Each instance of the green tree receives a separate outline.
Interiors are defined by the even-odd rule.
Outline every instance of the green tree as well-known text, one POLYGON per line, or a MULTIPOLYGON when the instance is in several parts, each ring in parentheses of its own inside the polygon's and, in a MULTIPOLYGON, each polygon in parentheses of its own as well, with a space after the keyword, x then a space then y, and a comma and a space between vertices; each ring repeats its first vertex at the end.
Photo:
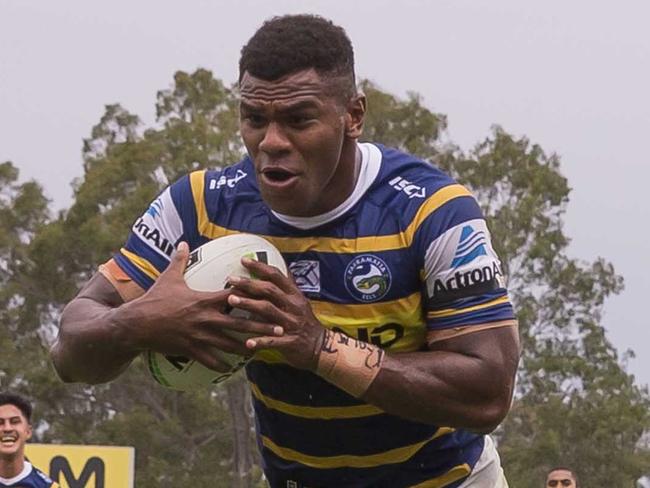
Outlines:
MULTIPOLYGON (((22 269, 21 277, 38 288, 41 293, 33 306, 39 313, 19 315, 22 321, 32 320, 35 324, 56 323, 63 307, 76 293, 79 287, 123 244, 133 222, 168 183, 197 168, 215 166, 218 162, 236 160, 240 155, 240 144, 236 134, 238 121, 233 93, 204 69, 191 74, 177 72, 172 89, 160 91, 157 96, 157 125, 146 129, 138 118, 117 104, 106 106, 106 111, 83 144, 84 175, 75 182, 74 202, 70 208, 44 225, 29 239, 26 248, 29 264, 22 269)), ((251 437, 252 425, 245 430, 246 439, 234 428, 228 405, 247 393, 245 383, 235 380, 228 387, 199 393, 180 393, 169 391, 154 383, 139 360, 115 382, 93 387, 61 384, 56 378, 43 347, 40 347, 40 373, 22 379, 34 396, 48 399, 40 413, 49 426, 43 440, 73 443, 103 443, 135 446, 138 453, 136 460, 136 486, 241 486, 240 479, 249 484, 256 476, 250 456, 233 456, 234 435, 246 454, 254 452, 247 442, 251 437), (246 471, 232 475, 235 467, 246 471)), ((238 419, 242 410, 233 411, 240 425, 251 418, 238 419)))
POLYGON ((586 486, 631 486, 647 469, 650 452, 641 448, 639 442, 650 423, 650 401, 647 390, 638 388, 624 369, 601 324, 602 307, 606 297, 622 290, 622 278, 616 275, 611 264, 602 259, 588 263, 569 257, 567 251, 569 240, 563 231, 563 218, 570 192, 566 179, 561 175, 558 156, 545 154, 539 146, 530 143, 527 138, 515 138, 498 128, 467 155, 448 159, 449 167, 474 190, 490 222, 496 247, 507 264, 510 292, 518 312, 523 348, 517 395, 513 410, 499 433, 502 456, 513 486, 537 487, 548 469, 557 464, 573 465, 586 486))
MULTIPOLYGON (((39 186, 32 182, 19 186, 17 170, 9 163, 0 166, 0 263, 4 272, 0 278, 2 359, 0 382, 29 391, 37 400, 40 417, 50 426, 43 434, 44 440, 135 445, 137 452, 137 486, 250 486, 260 475, 250 467, 257 456, 250 441, 250 417, 241 406, 246 402, 244 381, 234 382, 210 392, 176 394, 154 384, 138 361, 116 381, 95 387, 62 385, 55 377, 44 350, 63 306, 106 258, 121 247, 132 223, 164 186, 195 168, 220 166, 237 160, 243 151, 237 132, 236 99, 232 90, 201 68, 193 73, 176 72, 173 86, 156 95, 157 123, 145 128, 139 118, 118 105, 110 105, 83 145, 84 174, 75 184, 74 204, 52 219, 39 186), (14 344, 24 347, 16 355, 14 344)), ((474 191, 489 221, 495 246, 503 261, 520 323, 522 358, 516 398, 511 414, 497 433, 504 465, 513 487, 538 487, 546 469, 553 463, 572 463, 589 486, 629 485, 649 463, 648 448, 641 440, 649 425, 649 396, 625 371, 600 322, 604 299, 622 289, 622 280, 602 258, 590 264, 569 257, 562 221, 571 190, 560 171, 560 160, 524 138, 515 138, 497 127, 468 153, 442 140, 447 124, 445 116, 429 111, 416 93, 402 100, 365 81, 361 85, 370 103, 364 138, 405 149, 440 166, 474 191)))
POLYGON ((45 350, 40 339, 41 335, 48 332, 47 325, 52 326, 51 322, 42 327, 37 305, 44 297, 37 284, 26 279, 24 271, 30 266, 29 255, 29 244, 49 218, 48 203, 40 185, 33 181, 19 183, 19 170, 10 162, 5 162, 0 165, 0 389, 24 390, 23 378, 27 375, 38 375, 47 365, 45 358, 45 350))

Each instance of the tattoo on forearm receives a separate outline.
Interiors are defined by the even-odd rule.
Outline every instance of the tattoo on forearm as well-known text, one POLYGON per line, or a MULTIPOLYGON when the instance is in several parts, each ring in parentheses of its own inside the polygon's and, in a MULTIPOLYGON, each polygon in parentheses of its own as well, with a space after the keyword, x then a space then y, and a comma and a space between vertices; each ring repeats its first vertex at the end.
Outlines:
POLYGON ((317 373, 327 380, 353 395, 359 397, 365 393, 380 370, 385 353, 381 348, 350 337, 342 333, 327 330, 323 338, 318 360, 317 373))

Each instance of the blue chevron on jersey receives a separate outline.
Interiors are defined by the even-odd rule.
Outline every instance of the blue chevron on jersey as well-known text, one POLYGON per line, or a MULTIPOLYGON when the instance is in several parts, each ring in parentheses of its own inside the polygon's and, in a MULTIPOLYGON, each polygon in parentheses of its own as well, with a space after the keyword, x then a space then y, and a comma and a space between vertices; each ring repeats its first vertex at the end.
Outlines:
POLYGON ((455 256, 451 264, 454 269, 461 265, 469 263, 479 256, 486 256, 487 252, 485 248, 486 240, 485 232, 480 231, 476 231, 469 225, 463 227, 455 256))
MULTIPOLYGON (((250 158, 218 171, 196 171, 176 182, 158 198, 133 229, 123 249, 114 257, 123 270, 143 288, 148 288, 169 263, 165 241, 175 246, 180 239, 188 242, 191 250, 212 239, 238 232, 254 233, 268 239, 280 250, 299 288, 305 293, 317 318, 324 326, 393 352, 410 352, 424 349, 428 330, 514 318, 500 262, 490 242, 490 235, 478 204, 467 189, 431 165, 403 152, 373 144, 359 144, 362 160, 359 179, 350 197, 334 210, 313 218, 295 218, 275 213, 262 200, 250 158)), ((267 476, 273 484, 295 482, 296 486, 395 487, 429 483, 432 487, 446 479, 450 488, 458 485, 470 472, 483 448, 483 436, 469 432, 411 422, 388 414, 353 397, 314 374, 292 368, 276 350, 259 351, 247 367, 257 419, 257 430, 267 476)))
POLYGON ((154 218, 156 217, 160 217, 163 209, 163 206, 160 197, 153 201, 146 213, 154 218))

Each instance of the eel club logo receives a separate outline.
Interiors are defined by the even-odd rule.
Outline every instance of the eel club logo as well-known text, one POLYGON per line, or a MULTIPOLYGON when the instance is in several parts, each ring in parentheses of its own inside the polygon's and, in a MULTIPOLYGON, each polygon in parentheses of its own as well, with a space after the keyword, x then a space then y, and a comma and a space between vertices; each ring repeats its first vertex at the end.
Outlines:
POLYGON ((357 300, 363 302, 371 302, 379 300, 386 295, 390 288, 391 284, 391 274, 389 268, 383 260, 373 255, 359 255, 349 263, 345 271, 345 286, 349 293, 357 300))

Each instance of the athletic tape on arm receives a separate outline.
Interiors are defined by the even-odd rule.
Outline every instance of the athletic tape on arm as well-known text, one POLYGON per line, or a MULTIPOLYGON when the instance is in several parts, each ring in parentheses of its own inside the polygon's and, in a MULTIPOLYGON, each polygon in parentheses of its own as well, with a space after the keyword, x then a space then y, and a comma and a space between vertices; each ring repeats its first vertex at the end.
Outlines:
POLYGON ((316 373, 329 382, 358 398, 366 392, 379 372, 385 353, 381 348, 352 338, 342 333, 326 330, 319 355, 316 373))
POLYGON ((124 301, 127 302, 136 299, 146 292, 126 274, 112 258, 109 261, 99 266, 99 271, 114 287, 124 301))

